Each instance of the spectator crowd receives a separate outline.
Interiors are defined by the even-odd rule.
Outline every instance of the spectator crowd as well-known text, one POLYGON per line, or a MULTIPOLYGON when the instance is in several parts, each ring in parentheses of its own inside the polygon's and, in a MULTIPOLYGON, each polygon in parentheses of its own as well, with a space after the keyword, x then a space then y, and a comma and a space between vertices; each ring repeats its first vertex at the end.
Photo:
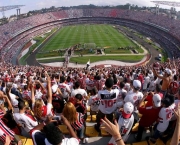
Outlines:
POLYGON ((148 128, 153 133, 145 138, 150 142, 156 143, 157 139, 161 139, 166 144, 169 140, 178 145, 179 129, 178 125, 179 123, 178 115, 180 92, 180 59, 175 59, 171 60, 169 59, 164 63, 155 63, 147 66, 131 67, 105 68, 61 68, 26 66, 15 66, 1 62, 0 75, 0 141, 5 144, 21 144, 21 139, 19 142, 15 135, 21 135, 32 139, 34 144, 40 145, 59 144, 65 145, 84 143, 88 143, 85 132, 87 126, 86 121, 88 115, 87 108, 90 108, 90 115, 96 114, 96 123, 93 128, 99 133, 103 129, 110 133, 112 137, 107 144, 111 145, 122 144, 127 141, 132 131, 133 126, 137 123, 139 123, 137 134, 133 135, 138 143, 143 139, 143 132, 148 128), (58 127, 61 124, 66 125, 70 134, 70 138, 64 136, 58 127), (109 127, 117 127, 113 132, 109 127))

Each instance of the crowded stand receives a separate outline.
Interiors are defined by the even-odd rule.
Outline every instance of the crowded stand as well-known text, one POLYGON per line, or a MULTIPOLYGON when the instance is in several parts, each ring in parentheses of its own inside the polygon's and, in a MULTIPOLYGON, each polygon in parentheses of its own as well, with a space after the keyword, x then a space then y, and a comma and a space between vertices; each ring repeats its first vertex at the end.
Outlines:
POLYGON ((112 68, 61 68, 46 67, 26 66, 16 66, 7 63, 1 62, 0 75, 0 135, 0 141, 6 145, 13 144, 20 144, 24 139, 17 140, 17 136, 21 136, 21 138, 28 138, 31 144, 40 145, 58 144, 67 145, 74 144, 88 143, 87 137, 96 137, 87 133, 89 128, 95 132, 102 136, 102 130, 108 131, 108 135, 113 137, 105 144, 114 145, 122 145, 129 141, 129 137, 133 135, 136 142, 142 142, 145 140, 150 143, 155 143, 160 140, 165 144, 177 145, 179 141, 179 129, 180 108, 179 104, 180 92, 180 59, 169 60, 168 58, 166 63, 155 63, 150 65, 112 68), (90 123, 95 114, 96 124, 90 127, 87 123, 90 116, 91 118, 90 123), (70 136, 63 137, 64 130, 62 127, 64 125, 70 136), (151 133, 144 139, 143 134, 148 128, 151 133), (134 133, 134 127, 138 125, 137 129, 134 133))
MULTIPOLYGON (((4 25, 0 26, 0 45, 1 53, 4 54, 4 53, 8 54, 9 49, 13 50, 14 48, 19 50, 23 44, 21 42, 26 42, 30 39, 28 38, 24 41, 20 39, 27 36, 25 35, 32 32, 30 31, 37 31, 37 27, 47 27, 49 23, 49 25, 57 25, 57 23, 61 24, 66 20, 66 24, 73 24, 71 21, 71 18, 75 18, 82 19, 84 18, 84 22, 89 22, 88 18, 104 17, 104 23, 114 23, 114 20, 118 19, 128 22, 128 27, 134 27, 138 22, 138 26, 143 24, 143 27, 150 27, 145 29, 141 32, 149 31, 146 34, 156 39, 156 41, 160 40, 161 45, 165 46, 167 51, 173 53, 170 57, 172 56, 177 58, 179 55, 180 38, 179 34, 179 20, 170 19, 166 16, 161 15, 155 15, 154 13, 143 11, 124 10, 120 9, 107 9, 97 8, 95 9, 76 9, 62 10, 54 12, 51 12, 40 14, 35 15, 8 23, 4 25), (157 31, 160 31, 163 35, 160 39, 157 31), (155 33, 151 34, 153 29, 155 33), (112 20, 105 20, 112 18, 112 20)), ((136 27, 138 31, 142 28, 136 27)), ((95 21, 99 23, 98 19, 95 21)), ((74 24, 79 22, 75 21, 74 24)), ((122 24, 120 20, 119 24, 122 24)), ((10 62, 10 59, 7 61, 10 62)), ((5 58, 7 58, 5 54, 5 58)), ((34 36, 36 35, 31 35, 34 36)), ((15 57, 17 56, 12 56, 15 57)))
POLYGON ((111 145, 123 145, 126 143, 150 143, 154 144, 160 141, 165 144, 179 145, 180 128, 179 124, 180 116, 180 52, 179 47, 180 45, 179 20, 173 20, 161 15, 156 15, 152 13, 148 12, 114 9, 70 9, 54 12, 50 12, 43 14, 38 14, 0 26, 0 44, 1 54, 3 57, 0 66, 0 142, 5 145, 14 144, 22 144, 49 145, 69 145, 88 144, 88 138, 92 138, 98 136, 102 137, 104 133, 111 138, 105 144, 111 145), (172 59, 167 59, 167 62, 150 64, 139 66, 108 68, 89 67, 85 68, 61 68, 30 66, 17 66, 12 64, 13 59, 27 42, 36 36, 41 35, 54 28, 59 28, 63 25, 61 20, 68 24, 77 24, 76 20, 68 21, 69 18, 80 18, 78 23, 90 20, 90 16, 92 18, 91 22, 98 23, 106 22, 125 26, 149 36, 154 39, 168 52, 173 56, 172 59), (161 26, 164 30, 147 25, 147 22, 161 26), (95 126, 89 126, 88 122, 96 122, 95 126), (145 134, 148 129, 151 134, 145 134), (118 18, 124 19, 120 23, 118 18), (133 135, 134 141, 130 141, 133 135), (100 19, 97 17, 105 17, 100 19))

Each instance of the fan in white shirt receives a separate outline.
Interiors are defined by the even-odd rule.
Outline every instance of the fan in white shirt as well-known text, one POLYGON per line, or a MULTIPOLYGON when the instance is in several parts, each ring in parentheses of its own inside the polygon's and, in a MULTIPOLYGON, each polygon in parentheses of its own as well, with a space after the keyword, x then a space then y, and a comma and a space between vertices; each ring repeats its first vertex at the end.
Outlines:
POLYGON ((133 87, 134 87, 132 91, 128 92, 125 98, 124 97, 124 102, 131 102, 134 106, 135 108, 134 110, 137 114, 138 112, 137 107, 142 99, 143 97, 143 96, 142 92, 139 91, 141 87, 141 82, 138 80, 134 80, 133 83, 133 87))
POLYGON ((150 82, 150 78, 146 72, 146 77, 144 79, 143 87, 143 91, 146 91, 148 87, 148 85, 150 82))
POLYGON ((19 113, 14 113, 14 118, 17 124, 21 126, 26 132, 30 132, 34 127, 38 125, 38 123, 34 117, 30 114, 28 114, 26 113, 27 109, 24 101, 20 101, 18 104, 19 109, 19 113))
POLYGON ((63 98, 68 99, 70 92, 70 88, 69 87, 65 82, 66 80, 64 76, 61 76, 60 79, 60 84, 59 82, 58 86, 61 91, 63 98))
POLYGON ((11 92, 11 87, 7 87, 6 90, 7 95, 10 99, 11 103, 13 107, 13 111, 16 113, 19 112, 18 105, 18 100, 17 100, 19 97, 9 92, 11 92))
POLYGON ((84 97, 87 97, 87 92, 83 89, 80 88, 80 84, 79 81, 75 82, 74 85, 75 89, 72 91, 71 96, 71 97, 75 97, 77 95, 75 94, 80 94, 84 97))
POLYGON ((96 123, 95 128, 97 131, 101 131, 99 130, 101 119, 103 119, 105 116, 106 115, 109 120, 112 121, 113 117, 113 114, 117 107, 116 101, 119 94, 119 90, 117 89, 112 89, 113 85, 113 79, 109 78, 107 80, 106 78, 105 87, 106 85, 106 90, 100 90, 98 93, 98 97, 100 101, 99 110, 98 114, 97 115, 97 125, 96 123))
MULTIPOLYGON (((123 111, 121 111, 121 114, 118 120, 119 128, 120 126, 119 131, 124 142, 126 142, 129 136, 129 134, 133 125, 134 121, 134 116, 132 114, 134 110, 134 107, 132 103, 131 102, 127 102, 124 104, 123 111)), ((113 137, 112 137, 108 144, 109 145, 116 145, 116 143, 113 137)))

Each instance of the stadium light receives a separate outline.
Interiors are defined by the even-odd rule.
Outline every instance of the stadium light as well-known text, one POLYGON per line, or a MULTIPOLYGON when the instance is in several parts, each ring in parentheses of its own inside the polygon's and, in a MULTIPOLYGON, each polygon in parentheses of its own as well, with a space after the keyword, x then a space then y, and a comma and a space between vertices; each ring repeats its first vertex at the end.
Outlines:
POLYGON ((9 6, 0 6, 0 13, 1 11, 4 18, 5 16, 5 11, 7 11, 13 9, 18 9, 23 6, 26 6, 24 5, 11 5, 9 6))

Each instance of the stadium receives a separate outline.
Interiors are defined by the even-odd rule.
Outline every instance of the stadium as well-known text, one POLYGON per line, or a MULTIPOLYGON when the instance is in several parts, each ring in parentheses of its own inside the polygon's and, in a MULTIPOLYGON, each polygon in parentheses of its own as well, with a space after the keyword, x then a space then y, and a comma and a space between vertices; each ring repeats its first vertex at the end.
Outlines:
POLYGON ((6 24, 1 27, 3 36, 2 34, 1 52, 9 63, 18 64, 39 65, 43 62, 52 62, 59 61, 67 63, 67 59, 74 63, 85 63, 90 59, 91 62, 98 61, 97 56, 98 54, 99 61, 111 59, 114 60, 121 60, 126 62, 130 60, 137 62, 143 59, 144 63, 150 61, 152 63, 155 57, 162 53, 168 57, 172 58, 173 57, 177 58, 179 55, 178 27, 178 21, 169 19, 168 17, 158 15, 154 15, 153 13, 124 10, 114 9, 103 9, 99 8, 97 9, 84 9, 63 10, 56 12, 47 13, 29 17, 27 18, 21 19, 17 22, 13 22, 10 24, 6 24), (30 41, 37 43, 33 41, 34 37, 37 41, 45 47, 34 48, 38 46, 38 43, 23 56, 25 52, 23 50, 32 45, 30 41), (67 35, 64 34, 66 29, 73 29, 72 32, 77 39, 73 40, 69 36, 74 37, 71 33, 67 35), (81 55, 80 50, 82 50, 83 58, 84 61, 81 62, 77 57, 81 55), (148 36, 154 42, 151 47, 147 41, 148 36), (86 26, 90 33, 84 38, 86 26), (72 54, 70 58, 66 58, 68 50, 72 54), (57 45, 51 46, 50 40, 52 42, 56 41, 57 45), (144 47, 148 52, 143 52, 140 47, 144 47), (140 36, 144 36, 146 40, 142 41, 140 36), (75 29, 80 29, 79 32, 74 33, 75 29), (81 27, 72 28, 77 25, 83 26, 81 27), (107 37, 112 34, 113 39, 107 37), (63 39, 61 40, 61 35, 65 35, 63 39), (117 54, 114 58, 112 54, 117 54), (145 53, 146 58, 142 58, 145 53), (9 32, 6 28, 13 31, 9 32), (44 35, 48 38, 45 40, 44 35), (97 37, 96 42, 93 40, 97 37), (158 45, 160 49, 158 53, 158 45), (93 48, 93 52, 89 51, 93 48), (131 54, 132 52, 132 57, 128 56, 131 54), (155 35, 157 34, 161 34, 160 36, 155 35), (70 44, 68 39, 71 39, 70 44), (90 55, 89 58, 85 55, 90 55), (108 32, 112 29, 111 33, 108 32), (118 30, 119 34, 116 34, 118 30), (157 50, 153 50, 154 47, 157 50), (170 51, 172 47, 173 51, 170 51), (30 43, 26 45, 29 41, 30 43), (124 54, 124 57, 121 55, 124 54), (127 40, 120 40, 125 39, 127 40))
POLYGON ((17 9, 17 19, 0 25, 0 47, 1 59, 0 80, 1 84, 0 99, 0 129, 0 143, 8 145, 22 142, 23 145, 60 144, 67 145, 74 144, 124 145, 124 141, 127 145, 176 145, 180 140, 176 138, 180 136, 178 131, 179 127, 179 118, 180 78, 180 20, 174 18, 174 11, 170 17, 159 12, 159 4, 165 4, 172 5, 171 2, 156 1, 155 11, 139 10, 134 10, 129 7, 125 9, 109 7, 81 8, 61 8, 45 12, 41 12, 23 17, 20 13, 20 7, 24 5, 5 7, 1 7, 0 11, 5 11, 13 8, 17 9), (115 118, 120 126, 112 125, 112 130, 108 129, 106 117, 112 122, 115 118), (76 121, 72 123, 73 109, 75 109, 79 117, 75 117, 76 121), (147 125, 148 119, 155 121, 147 125), (162 132, 158 130, 161 122, 162 132), (95 111, 92 109, 95 105, 98 107, 95 111), (52 120, 56 120, 56 124, 51 124, 52 120), (122 122, 130 127, 122 126, 122 122), (162 126, 167 126, 164 131, 162 126), (164 112, 166 117, 162 118, 164 112), (146 123, 142 124, 144 118, 146 123), (69 111, 67 111, 70 106, 72 107, 69 111), (112 108, 107 111, 107 107, 112 108), (118 129, 118 132, 112 132, 118 129), (128 107, 129 111, 125 112, 128 107), (127 104, 131 104, 126 108, 127 104), (5 112, 10 115, 10 118, 5 112), (93 104, 93 97, 95 101, 93 104))

